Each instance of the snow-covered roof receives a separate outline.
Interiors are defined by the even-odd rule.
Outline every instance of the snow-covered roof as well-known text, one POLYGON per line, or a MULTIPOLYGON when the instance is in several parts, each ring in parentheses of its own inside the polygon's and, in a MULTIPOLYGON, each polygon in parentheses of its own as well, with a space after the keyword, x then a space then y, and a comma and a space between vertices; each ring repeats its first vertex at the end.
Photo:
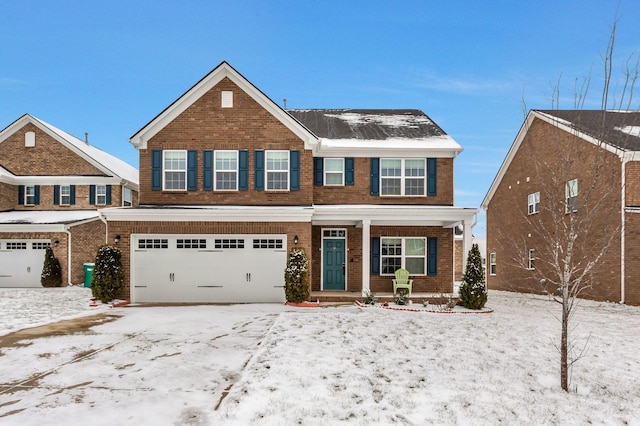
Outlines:
POLYGON ((379 153, 396 151, 403 154, 413 151, 422 155, 445 156, 454 156, 462 151, 462 147, 422 111, 414 109, 291 109, 286 111, 321 139, 317 153, 327 152, 336 154, 350 150, 367 155, 375 155, 376 150, 379 153))
POLYGON ((61 130, 52 125, 41 120, 29 114, 25 114, 0 132, 0 141, 28 123, 33 124, 73 151, 109 176, 119 177, 137 186, 139 179, 138 170, 124 161, 61 130))
POLYGON ((41 210, 35 211, 30 211, 12 210, 14 211, 0 212, 0 225, 35 224, 59 224, 66 225, 81 221, 98 218, 99 214, 97 210, 88 210, 50 211, 52 210, 45 211, 41 210))

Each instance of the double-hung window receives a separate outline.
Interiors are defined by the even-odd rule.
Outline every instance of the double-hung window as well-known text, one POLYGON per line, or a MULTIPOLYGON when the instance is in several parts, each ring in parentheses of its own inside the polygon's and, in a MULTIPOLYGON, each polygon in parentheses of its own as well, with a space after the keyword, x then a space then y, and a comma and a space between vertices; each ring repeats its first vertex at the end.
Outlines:
POLYGON ((392 275, 398 269, 403 268, 408 270, 411 275, 425 275, 426 253, 426 238, 402 238, 396 237, 394 238, 381 238, 381 274, 392 275))
POLYGON ((491 253, 490 256, 490 267, 489 272, 490 270, 490 275, 496 275, 497 268, 496 265, 496 253, 491 253))
POLYGON ((163 189, 165 190, 186 191, 187 159, 187 150, 163 150, 163 189))
POLYGON ((36 187, 34 186, 25 186, 25 193, 24 204, 27 205, 35 205, 36 203, 36 187))
POLYGON ((96 185, 96 197, 95 204, 100 205, 106 205, 107 197, 106 195, 107 193, 106 185, 96 185))
POLYGON ((124 187, 123 190, 123 206, 132 206, 132 191, 130 188, 124 187))
POLYGON ((426 184, 426 159, 381 159, 381 195, 386 196, 424 196, 426 184))
POLYGON ((60 204, 63 205, 70 205, 71 203, 71 190, 70 186, 66 185, 68 186, 60 186, 60 204))
POLYGON ((266 159, 266 189, 276 191, 285 191, 289 190, 289 151, 265 151, 266 159))
POLYGON ((529 215, 533 214, 541 212, 540 211, 540 192, 536 192, 528 195, 528 213, 529 215))
POLYGON ((215 190, 238 190, 238 151, 215 150, 214 153, 215 175, 215 190))
POLYGON ((567 182, 566 187, 566 212, 569 213, 577 211, 578 207, 578 179, 574 179, 567 182))
POLYGON ((535 269, 535 249, 530 249, 528 255, 528 269, 532 270, 535 269))
POLYGON ((340 186, 344 185, 344 174, 345 162, 344 158, 324 158, 324 185, 331 186, 340 186))

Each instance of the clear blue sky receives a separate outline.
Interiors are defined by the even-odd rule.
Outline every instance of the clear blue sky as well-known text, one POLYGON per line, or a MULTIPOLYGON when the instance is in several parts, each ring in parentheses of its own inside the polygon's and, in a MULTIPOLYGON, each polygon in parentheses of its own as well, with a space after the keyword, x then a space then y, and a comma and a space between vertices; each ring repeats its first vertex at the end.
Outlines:
MULTIPOLYGON (((3 2, 0 23, 0 129, 27 112, 82 139, 87 131, 91 143, 137 167, 139 158, 127 139, 223 60, 227 61, 279 105, 285 97, 289 108, 417 108, 423 110, 466 150, 455 161, 456 206, 478 207, 523 121, 523 98, 527 108, 550 108, 551 89, 562 75, 561 108, 572 108, 573 79, 592 74, 592 99, 586 106, 598 109, 602 75, 602 60, 616 13, 619 17, 615 56, 622 62, 640 49, 640 3, 636 0, 448 1, 434 0, 272 1, 262 0, 154 1, 23 0, 3 2)), ((473 234, 484 239, 483 215, 473 234)))

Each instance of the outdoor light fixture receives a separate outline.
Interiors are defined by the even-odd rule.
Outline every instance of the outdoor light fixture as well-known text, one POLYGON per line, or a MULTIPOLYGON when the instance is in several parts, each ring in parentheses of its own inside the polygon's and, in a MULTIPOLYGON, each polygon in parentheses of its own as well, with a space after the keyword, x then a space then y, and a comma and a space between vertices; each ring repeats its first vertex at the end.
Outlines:
POLYGON ((114 243, 117 244, 120 242, 121 237, 118 233, 118 235, 115 235, 114 239, 114 243))
POLYGON ((58 247, 59 243, 59 240, 55 240, 54 242, 54 246, 57 247, 58 247))
POLYGON ((297 235, 295 235, 293 241, 295 245, 297 245, 299 241, 299 239, 297 235))

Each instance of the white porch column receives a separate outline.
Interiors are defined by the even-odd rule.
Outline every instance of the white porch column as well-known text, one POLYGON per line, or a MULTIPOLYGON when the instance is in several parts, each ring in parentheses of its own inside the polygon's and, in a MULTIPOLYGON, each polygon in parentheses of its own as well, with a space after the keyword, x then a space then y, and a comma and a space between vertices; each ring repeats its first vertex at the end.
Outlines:
POLYGON ((365 296, 369 292, 370 288, 370 282, 371 258, 370 249, 371 251, 370 242, 370 230, 371 220, 367 219, 362 219, 362 262, 361 260, 362 267, 362 295, 365 296))

